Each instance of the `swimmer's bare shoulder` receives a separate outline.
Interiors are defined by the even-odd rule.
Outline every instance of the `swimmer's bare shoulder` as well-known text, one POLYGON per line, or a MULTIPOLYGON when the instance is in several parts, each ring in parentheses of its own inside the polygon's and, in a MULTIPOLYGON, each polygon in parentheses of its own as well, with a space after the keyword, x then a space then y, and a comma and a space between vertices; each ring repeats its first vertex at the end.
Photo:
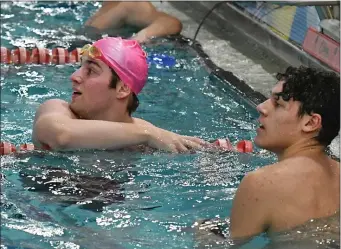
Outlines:
POLYGON ((339 210, 340 190, 340 167, 339 163, 331 159, 323 162, 306 157, 293 157, 271 165, 266 166, 248 174, 243 180, 241 184, 242 200, 239 204, 243 205, 243 199, 249 197, 250 205, 259 207, 259 212, 263 215, 268 222, 268 226, 269 232, 288 229, 304 222, 310 218, 314 218, 327 217, 339 210))
POLYGON ((321 181, 321 176, 325 175, 327 177, 331 176, 329 174, 331 171, 335 174, 339 175, 340 168, 340 164, 334 160, 331 159, 322 161, 316 160, 312 158, 306 157, 293 157, 261 168, 248 174, 255 178, 263 179, 271 185, 270 183, 277 183, 270 187, 276 191, 285 192, 291 192, 296 189, 299 185, 305 186, 308 184, 316 184, 316 178, 320 179, 319 182, 321 181))
POLYGON ((77 117, 71 110, 69 107, 69 103, 63 100, 59 99, 50 99, 41 104, 37 110, 35 116, 34 120, 33 127, 32 139, 35 145, 39 147, 46 147, 46 145, 40 143, 38 138, 40 134, 37 133, 43 133, 42 131, 49 129, 49 127, 45 127, 44 122, 44 120, 48 119, 67 118, 76 119, 77 117), (42 124, 41 126, 39 125, 42 124))
POLYGON ((59 99, 51 99, 46 101, 40 105, 36 112, 35 119, 34 121, 36 122, 41 116, 46 115, 53 115, 58 114, 65 115, 70 118, 77 118, 75 114, 73 113, 69 107, 69 103, 63 100, 59 99))

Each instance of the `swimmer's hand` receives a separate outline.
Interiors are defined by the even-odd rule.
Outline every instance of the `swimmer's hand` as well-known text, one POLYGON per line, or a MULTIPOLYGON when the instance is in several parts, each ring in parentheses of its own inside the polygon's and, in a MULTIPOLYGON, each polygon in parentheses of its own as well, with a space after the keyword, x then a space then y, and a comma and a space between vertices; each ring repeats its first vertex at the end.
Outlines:
POLYGON ((150 42, 150 38, 152 37, 148 37, 146 34, 145 30, 142 30, 135 35, 130 38, 134 40, 135 40, 141 44, 146 44, 150 42))
POLYGON ((195 150, 199 150, 203 148, 208 144, 202 139, 196 137, 186 136, 181 135, 162 129, 154 126, 153 130, 150 134, 148 141, 148 146, 154 148, 171 152, 176 153, 186 153, 195 150))

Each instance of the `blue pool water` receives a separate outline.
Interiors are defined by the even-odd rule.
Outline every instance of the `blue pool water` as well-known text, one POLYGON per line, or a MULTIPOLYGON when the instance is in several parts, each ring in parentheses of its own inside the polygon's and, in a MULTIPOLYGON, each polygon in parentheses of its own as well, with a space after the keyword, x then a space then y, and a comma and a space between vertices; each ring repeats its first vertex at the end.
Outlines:
MULTIPOLYGON (((203 248, 207 240, 200 238, 200 234, 191 228, 195 221, 207 218, 224 218, 229 216, 233 197, 237 187, 245 173, 258 167, 272 162, 276 159, 270 154, 207 153, 199 152, 195 154, 175 155, 159 152, 148 154, 130 152, 79 151, 75 152, 33 152, 1 157, 1 170, 4 178, 1 182, 1 242, 9 248, 114 248, 203 248)), ((145 47, 149 54, 165 54, 175 57, 177 63, 171 68, 150 63, 148 83, 139 97, 141 103, 135 116, 145 119, 160 127, 186 135, 198 136, 206 140, 229 137, 232 142, 244 139, 252 140, 255 135, 257 112, 225 83, 208 72, 197 54, 187 46, 164 40, 145 47)), ((45 100, 55 98, 70 100, 71 84, 69 77, 78 65, 1 65, 1 140, 10 142, 16 145, 31 141, 32 124, 36 108, 45 100)), ((73 34, 96 8, 96 2, 77 5, 52 3, 47 5, 21 2, 10 4, 1 2, 2 14, 1 44, 8 47, 17 46, 31 47, 35 44, 46 46, 67 46, 71 40, 78 39, 73 34)), ((267 243, 264 238, 258 237, 243 248, 261 248, 267 243)))

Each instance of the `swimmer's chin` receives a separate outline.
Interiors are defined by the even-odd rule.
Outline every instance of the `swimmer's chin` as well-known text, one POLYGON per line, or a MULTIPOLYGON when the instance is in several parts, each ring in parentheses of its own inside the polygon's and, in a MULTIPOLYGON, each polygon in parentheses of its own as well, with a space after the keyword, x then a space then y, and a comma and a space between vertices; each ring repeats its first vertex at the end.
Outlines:
POLYGON ((90 119, 85 117, 87 116, 84 116, 78 111, 77 110, 72 103, 69 103, 69 108, 71 112, 72 116, 72 118, 77 119, 90 119))

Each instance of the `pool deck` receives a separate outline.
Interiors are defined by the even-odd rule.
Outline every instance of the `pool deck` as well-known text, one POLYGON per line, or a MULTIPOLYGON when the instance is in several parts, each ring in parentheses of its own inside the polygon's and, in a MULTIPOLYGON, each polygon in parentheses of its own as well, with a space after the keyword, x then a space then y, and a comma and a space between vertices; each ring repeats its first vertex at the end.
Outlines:
MULTIPOLYGON (((316 60, 288 42, 269 32, 258 24, 248 21, 246 16, 239 12, 229 3, 222 3, 219 7, 212 12, 201 27, 196 39, 201 45, 203 52, 208 55, 213 64, 231 74, 243 84, 247 84, 251 89, 265 97, 268 97, 271 89, 276 81, 275 76, 277 72, 283 72, 290 65, 297 66, 303 64, 329 70, 331 70, 316 60)), ((183 26, 182 35, 189 38, 193 39, 199 25, 203 18, 208 12, 217 2, 208 1, 208 2, 199 1, 195 2, 175 1, 170 2, 152 2, 158 9, 175 16, 182 21, 183 26)), ((331 144, 331 150, 333 155, 340 159, 340 138, 338 135, 331 144)))

